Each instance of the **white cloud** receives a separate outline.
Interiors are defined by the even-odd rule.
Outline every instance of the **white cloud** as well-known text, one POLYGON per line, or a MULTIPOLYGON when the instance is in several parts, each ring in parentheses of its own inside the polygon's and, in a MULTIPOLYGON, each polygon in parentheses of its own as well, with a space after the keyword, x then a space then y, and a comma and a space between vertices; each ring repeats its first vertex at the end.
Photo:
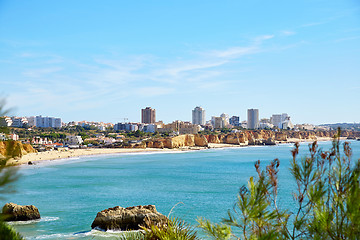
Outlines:
POLYGON ((219 58, 230 58, 228 59, 234 58, 238 58, 245 55, 257 53, 259 50, 259 48, 255 46, 252 46, 248 47, 235 47, 229 48, 225 50, 214 50, 209 52, 208 54, 211 56, 219 58))
POLYGON ((261 35, 263 36, 259 36, 255 38, 255 42, 257 43, 261 43, 263 41, 268 40, 274 38, 274 35, 261 35))
POLYGON ((286 36, 291 36, 296 34, 296 32, 292 31, 284 30, 280 32, 281 35, 286 36))
POLYGON ((64 68, 58 67, 48 67, 48 68, 30 69, 22 73, 25 76, 34 78, 43 77, 45 75, 61 71, 64 68))
POLYGON ((319 22, 314 22, 301 25, 300 27, 309 27, 321 25, 325 24, 329 21, 323 21, 319 22))
MULTIPOLYGON (((40 115, 45 110, 61 109, 65 105, 68 112, 76 112, 78 108, 82 111, 115 103, 125 103, 131 99, 146 97, 148 98, 167 95, 177 92, 181 94, 192 93, 200 91, 217 91, 221 88, 232 85, 228 80, 229 72, 228 65, 236 62, 243 57, 265 51, 264 42, 274 38, 274 35, 262 35, 251 40, 248 45, 227 47, 223 49, 214 49, 189 55, 181 59, 161 58, 156 56, 146 55, 118 57, 115 53, 111 56, 96 56, 82 61, 64 58, 60 56, 30 53, 23 53, 16 57, 24 59, 22 63, 27 70, 22 72, 24 79, 18 82, 19 91, 12 99, 19 106, 29 109, 36 109, 40 115), (60 59, 61 63, 50 63, 50 59, 60 59), (29 66, 28 62, 30 58, 34 58, 29 66)), ((241 65, 234 71, 241 72, 241 65)))
POLYGON ((350 37, 337 39, 336 38, 335 42, 340 42, 354 40, 360 39, 360 36, 352 36, 354 37, 350 37))
POLYGON ((163 95, 167 95, 172 93, 176 90, 172 88, 160 87, 142 87, 144 88, 139 88, 139 89, 135 91, 139 97, 149 97, 163 95))

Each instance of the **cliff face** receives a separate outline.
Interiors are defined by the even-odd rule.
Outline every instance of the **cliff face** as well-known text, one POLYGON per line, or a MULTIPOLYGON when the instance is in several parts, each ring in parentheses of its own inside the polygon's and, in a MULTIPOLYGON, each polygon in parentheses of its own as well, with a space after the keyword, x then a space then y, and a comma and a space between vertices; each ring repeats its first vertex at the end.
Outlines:
POLYGON ((210 143, 221 143, 218 136, 216 135, 206 135, 205 137, 207 138, 209 144, 210 143))
POLYGON ((37 151, 33 149, 33 147, 29 144, 23 144, 19 141, 16 141, 10 140, 8 141, 0 141, 0 157, 8 157, 12 158, 17 157, 21 157, 29 153, 33 153, 37 152, 37 151))
POLYGON ((194 135, 190 134, 185 134, 187 135, 181 135, 174 137, 170 138, 166 138, 164 143, 164 147, 172 149, 173 148, 178 148, 188 146, 195 146, 195 144, 194 135))
MULTIPOLYGON (((208 143, 243 145, 273 145, 277 143, 274 141, 286 142, 290 139, 296 139, 317 140, 318 137, 333 137, 338 131, 285 131, 277 132, 269 130, 243 130, 242 132, 215 135, 188 134, 154 140, 146 142, 146 147, 151 148, 167 148, 174 149, 172 148, 191 147, 195 146, 202 147, 208 147, 208 143)), ((342 137, 350 137, 355 138, 360 137, 360 132, 348 131, 344 130, 341 134, 342 137)), ((144 145, 140 146, 144 148, 144 145)))
POLYGON ((208 142, 204 135, 196 134, 197 135, 189 134, 183 134, 185 135, 180 135, 175 137, 171 137, 147 141, 146 143, 146 147, 151 148, 169 148, 169 149, 185 147, 192 147, 197 146, 202 147, 206 147, 208 146, 208 142))
POLYGON ((208 141, 206 137, 203 135, 198 134, 194 135, 195 146, 206 147, 208 147, 208 141))

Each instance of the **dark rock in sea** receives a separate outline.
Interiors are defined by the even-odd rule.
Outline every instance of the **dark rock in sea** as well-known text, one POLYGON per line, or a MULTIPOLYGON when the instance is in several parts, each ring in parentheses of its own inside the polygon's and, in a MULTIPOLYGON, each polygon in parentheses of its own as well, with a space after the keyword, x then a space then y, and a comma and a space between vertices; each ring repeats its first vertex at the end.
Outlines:
POLYGON ((33 205, 28 205, 24 206, 18 205, 14 203, 9 203, 5 204, 2 210, 2 214, 3 216, 5 221, 23 221, 40 219, 40 214, 38 208, 37 208, 33 205))
POLYGON ((268 138, 265 142, 264 140, 265 145, 276 145, 276 143, 274 139, 272 138, 268 138))
POLYGON ((166 224, 168 218, 162 214, 157 211, 155 205, 147 205, 145 206, 137 206, 124 208, 119 206, 112 208, 106 209, 100 212, 98 212, 96 217, 91 226, 93 228, 99 228, 103 230, 120 230, 124 231, 131 230, 137 230, 142 228, 140 227, 148 227, 151 225, 159 225, 166 224))
POLYGON ((30 161, 29 160, 28 165, 32 165, 34 164, 30 161))

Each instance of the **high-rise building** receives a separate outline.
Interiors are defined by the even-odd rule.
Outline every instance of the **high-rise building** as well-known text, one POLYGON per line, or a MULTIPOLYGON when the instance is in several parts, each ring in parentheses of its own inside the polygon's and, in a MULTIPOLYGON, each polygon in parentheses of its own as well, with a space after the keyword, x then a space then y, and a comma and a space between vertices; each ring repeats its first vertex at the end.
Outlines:
POLYGON ((218 129, 225 127, 224 124, 224 118, 220 117, 212 116, 211 123, 213 127, 213 128, 218 129))
POLYGON ((198 106, 193 109, 195 110, 192 110, 192 124, 205 125, 205 110, 202 108, 198 106))
POLYGON ((230 125, 235 126, 240 126, 240 117, 238 116, 232 116, 229 120, 230 125))
POLYGON ((144 123, 149 123, 147 124, 155 123, 156 121, 156 114, 155 109, 153 109, 150 107, 146 107, 146 108, 141 110, 141 122, 144 123))
POLYGON ((229 115, 224 113, 223 113, 219 116, 222 118, 223 124, 222 122, 223 127, 228 127, 229 125, 229 115))
POLYGON ((259 127, 259 110, 257 109, 248 109, 247 114, 247 128, 250 129, 258 129, 259 127))

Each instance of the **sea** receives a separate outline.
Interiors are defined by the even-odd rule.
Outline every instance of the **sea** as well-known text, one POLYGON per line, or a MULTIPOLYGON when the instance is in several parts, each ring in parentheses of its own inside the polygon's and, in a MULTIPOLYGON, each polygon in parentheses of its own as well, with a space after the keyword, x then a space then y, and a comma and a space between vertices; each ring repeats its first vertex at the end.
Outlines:
MULTIPOLYGON (((247 184, 250 177, 257 175, 254 166, 255 161, 260 160, 263 169, 275 158, 280 159, 279 178, 279 207, 284 208, 292 208, 292 193, 296 187, 289 170, 293 144, 283 144, 274 146, 256 146, 202 150, 196 151, 179 151, 159 153, 139 153, 87 156, 63 160, 57 160, 40 162, 35 165, 18 167, 18 171, 21 175, 14 188, 17 192, 6 194, 0 202, 3 206, 7 202, 13 202, 22 205, 34 205, 40 210, 41 220, 21 222, 11 222, 10 224, 27 239, 116 239, 123 233, 111 231, 106 232, 91 229, 91 225, 98 212, 111 207, 118 206, 124 207, 153 204, 159 212, 167 216, 180 218, 195 227, 197 217, 204 217, 214 222, 218 222, 227 217, 227 212, 233 210, 240 187, 247 184)), ((360 141, 349 141, 353 151, 353 159, 360 159, 360 141)), ((301 143, 300 150, 300 156, 305 157, 308 153, 308 143, 301 143)), ((319 142, 319 148, 326 150, 331 149, 331 142, 319 142)))

